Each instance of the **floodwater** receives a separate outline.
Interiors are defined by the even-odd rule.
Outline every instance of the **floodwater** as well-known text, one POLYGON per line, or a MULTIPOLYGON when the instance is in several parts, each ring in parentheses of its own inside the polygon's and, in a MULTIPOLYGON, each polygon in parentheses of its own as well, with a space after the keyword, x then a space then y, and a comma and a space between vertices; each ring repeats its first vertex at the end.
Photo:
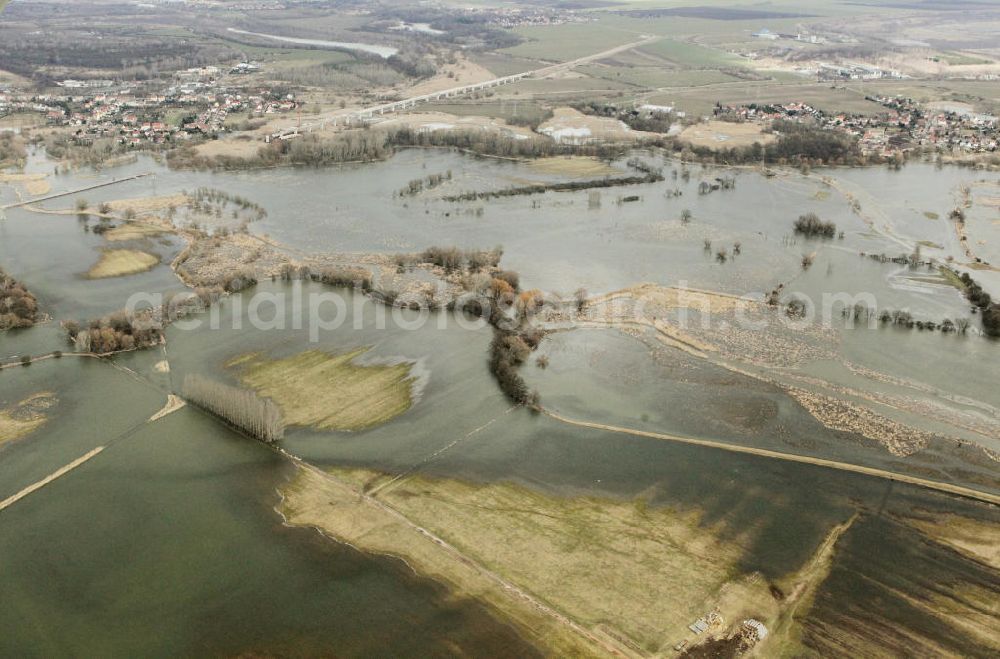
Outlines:
POLYGON ((374 54, 386 59, 396 54, 399 50, 393 47, 353 42, 344 42, 299 38, 280 36, 246 31, 233 28, 227 28, 230 32, 260 37, 282 42, 336 49, 351 50, 374 54))
MULTIPOLYGON (((0 371, 0 408, 39 391, 52 391, 59 401, 48 424, 25 439, 0 447, 0 500, 97 446, 108 446, 98 457, 0 513, 0 655, 322 655, 529 655, 533 650, 508 626, 476 603, 458 599, 393 559, 366 556, 309 530, 285 528, 274 509, 291 467, 274 451, 238 436, 191 407, 146 424, 188 373, 232 380, 226 361, 254 350, 275 358, 314 348, 336 352, 371 345, 370 358, 414 360, 424 383, 412 409, 380 427, 350 434, 291 428, 281 446, 312 463, 424 474, 478 482, 511 481, 557 495, 652 496, 651 504, 700 512, 703 522, 742 544, 744 569, 777 579, 806 562, 830 528, 861 508, 867 521, 850 538, 851 554, 824 592, 842 599, 852 586, 853 562, 891 522, 882 509, 915 506, 981 515, 979 506, 860 475, 570 425, 510 406, 491 379, 486 362, 491 328, 469 328, 451 314, 398 311, 380 328, 380 308, 346 291, 347 323, 310 341, 308 325, 260 332, 245 320, 249 295, 290 292, 297 285, 267 282, 222 302, 218 329, 169 327, 166 347, 105 360, 68 357, 0 371)), ((646 281, 744 294, 769 292, 776 284, 819 300, 824 293, 871 294, 881 309, 910 309, 918 319, 960 318, 968 306, 935 272, 872 260, 858 253, 909 254, 914 241, 934 242, 939 258, 960 248, 946 217, 955 188, 983 173, 913 164, 903 170, 834 170, 769 178, 749 171, 736 173, 736 188, 698 195, 698 182, 734 173, 709 169, 665 163, 665 183, 600 190, 600 208, 591 208, 586 191, 454 203, 446 195, 566 178, 519 164, 427 150, 404 150, 383 164, 258 172, 172 172, 148 158, 104 172, 59 176, 54 191, 153 170, 153 176, 84 193, 92 203, 214 187, 261 204, 269 213, 251 229, 297 249, 342 252, 412 252, 434 244, 505 248, 504 266, 520 272, 523 285, 568 294, 582 286, 595 294, 646 281), (823 242, 792 236, 793 219, 810 210, 836 222, 845 237, 823 242), (415 197, 394 195, 411 180, 451 170, 452 181, 415 197), (742 254, 721 264, 713 252, 739 241, 742 254), (861 201, 860 216, 823 175, 861 201), (813 252, 814 264, 803 272, 801 255, 813 252), (678 220, 685 207, 694 215, 689 225, 678 220)), ((552 334, 541 344, 550 366, 523 365, 522 374, 552 410, 577 419, 855 461, 960 482, 996 478, 995 462, 966 463, 941 445, 904 460, 854 435, 825 428, 777 386, 681 352, 659 349, 617 330, 582 330, 552 334)), ((1000 418, 1000 391, 994 385, 997 344, 982 337, 836 326, 828 336, 835 359, 813 359, 788 372, 871 393, 903 396, 987 423, 1000 418)), ((0 357, 64 348, 57 322, 109 313, 136 291, 167 292, 183 288, 165 264, 139 275, 99 281, 82 278, 107 243, 82 229, 76 217, 14 209, 0 225, 0 266, 30 286, 54 321, 30 330, 0 334, 0 357)), ((989 446, 998 440, 945 423, 931 407, 906 419, 989 446)), ((996 575, 953 560, 941 577, 987 582, 996 575)), ((895 583, 906 567, 940 555, 934 547, 885 566, 895 583)), ((167 263, 183 245, 156 238, 143 246, 167 263)), ((811 634, 833 615, 826 601, 815 613, 811 634)), ((72 208, 73 196, 40 204, 47 209, 72 208)), ((51 166, 36 154, 28 167, 47 172, 51 166)), ((913 539, 897 529, 891 538, 894 547, 913 539)))
POLYGON ((532 651, 513 630, 473 602, 453 599, 441 586, 415 576, 403 565, 390 559, 370 557, 328 541, 312 530, 287 528, 273 509, 279 501, 275 490, 292 475, 289 463, 267 448, 235 434, 195 409, 186 407, 154 423, 142 423, 166 401, 162 391, 97 360, 66 358, 37 363, 15 374, 5 373, 2 398, 6 401, 40 390, 51 390, 60 398, 52 421, 30 438, 0 450, 0 498, 6 497, 94 447, 108 446, 99 456, 0 513, 0 568, 5 601, 0 616, 0 654, 7 656, 232 656, 242 654, 327 657, 332 647, 347 656, 489 654, 530 657, 532 651))

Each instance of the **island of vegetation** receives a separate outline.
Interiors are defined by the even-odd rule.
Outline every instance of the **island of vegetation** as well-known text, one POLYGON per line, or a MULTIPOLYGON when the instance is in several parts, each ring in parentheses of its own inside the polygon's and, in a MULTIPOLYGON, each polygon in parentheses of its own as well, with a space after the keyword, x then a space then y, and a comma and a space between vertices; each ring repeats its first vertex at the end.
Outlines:
POLYGON ((0 445, 26 436, 41 427, 48 419, 47 411, 57 403, 57 397, 51 392, 39 392, 9 406, 0 409, 0 445))
POLYGON ((340 354, 332 354, 319 350, 309 350, 290 357, 270 360, 256 353, 234 358, 226 365, 237 370, 241 382, 278 405, 288 425, 306 426, 324 430, 355 431, 379 425, 403 413, 411 407, 417 382, 412 363, 406 361, 365 363, 363 359, 370 348, 359 348, 340 354))
POLYGON ((25 286, 0 269, 0 330, 32 327, 37 322, 39 316, 37 299, 25 286))
POLYGON ((109 249, 102 251, 100 259, 88 272, 87 276, 92 279, 119 277, 146 272, 159 264, 160 260, 157 256, 143 251, 127 249, 109 249))

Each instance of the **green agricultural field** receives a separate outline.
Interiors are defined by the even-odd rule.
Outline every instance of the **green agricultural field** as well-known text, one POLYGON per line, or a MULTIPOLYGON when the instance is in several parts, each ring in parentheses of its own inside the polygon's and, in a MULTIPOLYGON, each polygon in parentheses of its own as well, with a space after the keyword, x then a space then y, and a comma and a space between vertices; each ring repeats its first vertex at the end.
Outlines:
POLYGON ((956 52, 943 52, 938 57, 949 65, 954 66, 966 65, 989 64, 991 60, 956 52))
POLYGON ((498 76, 511 75, 544 67, 546 63, 538 60, 516 57, 499 53, 473 53, 468 56, 475 64, 482 66, 498 76))
POLYGON ((673 87, 691 87, 737 81, 739 79, 716 70, 673 70, 656 67, 616 67, 591 64, 578 67, 575 70, 595 78, 633 85, 640 87, 653 89, 673 87))
POLYGON ((549 79, 541 80, 523 80, 508 86, 504 93, 528 94, 544 96, 548 94, 558 94, 565 95, 574 92, 597 92, 601 91, 615 93, 627 91, 635 91, 635 87, 625 83, 583 76, 578 78, 549 79))
POLYGON ((535 26, 519 28, 514 31, 527 40, 523 43, 499 52, 519 57, 561 62, 568 61, 594 54, 628 43, 637 41, 641 38, 637 33, 609 27, 598 22, 592 23, 576 23, 548 26, 535 26))
POLYGON ((545 115, 545 110, 540 104, 526 100, 509 100, 460 103, 429 103, 417 107, 414 111, 419 112, 435 111, 460 116, 482 116, 498 118, 508 120, 515 118, 534 121, 542 119, 545 115))
POLYGON ((681 66, 693 68, 738 67, 745 65, 745 61, 736 55, 686 42, 669 39, 665 39, 642 47, 641 51, 664 58, 681 66))

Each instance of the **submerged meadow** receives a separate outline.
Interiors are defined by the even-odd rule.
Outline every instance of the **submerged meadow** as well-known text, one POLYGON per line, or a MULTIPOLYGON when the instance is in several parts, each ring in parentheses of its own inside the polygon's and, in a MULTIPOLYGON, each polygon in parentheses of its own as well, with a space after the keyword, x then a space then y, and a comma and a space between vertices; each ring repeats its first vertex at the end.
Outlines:
MULTIPOLYGON (((833 169, 778 173, 688 165, 644 150, 629 155, 660 171, 664 180, 629 186, 450 201, 466 193, 574 181, 632 171, 628 161, 537 166, 413 148, 378 163, 314 169, 200 173, 170 170, 149 158, 94 174, 49 175, 53 191, 150 171, 153 175, 87 192, 87 208, 135 209, 135 217, 96 233, 100 212, 78 213, 73 196, 9 210, 0 224, 0 259, 9 275, 27 283, 51 322, 0 336, 0 498, 8 498, 97 447, 95 457, 2 513, 9 528, 0 560, 17 616, 0 615, 0 647, 151 655, 171 647, 183 653, 320 655, 334 645, 350 656, 377 653, 528 655, 537 652, 661 653, 682 641, 690 624, 703 617, 722 631, 752 617, 768 624, 775 654, 824 653, 849 633, 859 654, 886 650, 878 625, 892 623, 923 649, 963 654, 991 644, 984 594, 997 587, 1000 565, 980 547, 997 514, 1000 398, 994 383, 997 343, 983 335, 944 265, 961 254, 961 238, 947 216, 965 187, 998 185, 978 171, 913 163, 901 171, 833 169), (509 402, 490 374, 489 352, 496 327, 468 322, 461 309, 394 309, 385 321, 386 290, 394 286, 462 286, 457 274, 394 259, 435 245, 487 251, 502 244, 502 268, 518 273, 521 292, 539 288, 538 343, 518 371, 541 401, 540 412, 509 402), (206 273, 181 229, 193 223, 219 241, 210 257, 260 249, 255 285, 210 300, 211 310, 166 327, 161 345, 100 359, 71 355, 58 323, 99 318, 122 308, 136 291, 155 297, 185 291, 175 264, 206 273), (280 407, 288 426, 274 446, 253 442, 193 405, 170 401, 189 375, 251 388, 280 407), (374 292, 300 280, 284 264, 309 264, 329 253, 362 271, 374 292), (314 335, 288 298, 335 290, 344 299, 344 323, 314 335), (964 487, 962 497, 825 465, 774 459, 770 451, 964 487), (870 314, 906 309, 919 322, 970 319, 968 332, 923 331, 868 319, 870 314), (237 228, 197 190, 206 186, 265 210, 237 228), (794 221, 808 212, 835 224, 838 236, 810 238, 794 232, 794 221), (926 603, 983 611, 973 623, 928 609, 926 603), (110 254, 124 265, 99 278, 87 272, 110 254), (12 357, 58 351, 65 354, 22 367, 12 357), (653 580, 659 585, 632 599, 618 587, 653 580), (913 576, 934 562, 943 591, 913 576), (797 297, 814 303, 816 316, 799 323, 797 297), (153 609, 136 600, 135 585, 157 594, 153 609), (251 311, 260 295, 271 296, 256 308, 270 329, 255 328, 251 311), (878 604, 887 596, 908 603, 890 613, 878 604), (866 596, 837 606, 862 581, 866 596), (688 439, 718 442, 741 451, 684 443, 688 439)), ((969 233, 990 225, 990 209, 973 203, 967 210, 969 233)), ((30 155, 27 172, 52 171, 43 155, 30 155)), ((976 278, 991 287, 996 272, 979 269, 976 278)))

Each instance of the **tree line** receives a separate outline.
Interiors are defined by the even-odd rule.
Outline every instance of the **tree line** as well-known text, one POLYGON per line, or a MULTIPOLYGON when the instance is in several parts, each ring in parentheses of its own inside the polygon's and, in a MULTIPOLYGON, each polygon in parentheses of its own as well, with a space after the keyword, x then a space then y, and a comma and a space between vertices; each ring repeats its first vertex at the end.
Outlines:
POLYGON ((473 191, 444 197, 445 201, 454 202, 471 201, 514 196, 538 194, 550 191, 572 191, 589 189, 636 185, 660 182, 664 180, 662 174, 652 172, 647 174, 621 177, 609 177, 580 181, 553 182, 528 185, 489 191, 473 191))
POLYGON ((985 335, 992 337, 1000 337, 1000 303, 993 302, 991 296, 967 273, 961 273, 960 278, 966 298, 972 303, 974 312, 978 310, 985 335))
POLYGON ((193 374, 185 376, 182 392, 185 399, 218 417, 245 433, 264 442, 273 442, 284 438, 285 423, 280 410, 273 401, 259 396, 253 391, 227 385, 199 375, 193 374))

